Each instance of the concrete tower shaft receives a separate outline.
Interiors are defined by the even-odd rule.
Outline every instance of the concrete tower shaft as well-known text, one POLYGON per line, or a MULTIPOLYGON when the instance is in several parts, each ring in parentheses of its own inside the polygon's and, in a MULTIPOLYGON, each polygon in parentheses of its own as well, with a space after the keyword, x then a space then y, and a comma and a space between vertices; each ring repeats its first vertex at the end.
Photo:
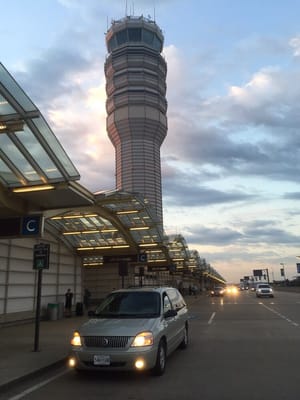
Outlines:
POLYGON ((105 63, 106 87, 107 99, 106 105, 107 115, 107 129, 108 135, 115 148, 116 156, 116 188, 122 190, 141 193, 153 206, 160 221, 162 222, 162 205, 161 172, 160 147, 167 133, 167 121, 166 80, 167 68, 166 63, 161 54, 163 46, 163 35, 156 23, 143 17, 129 17, 113 22, 106 35, 107 48, 109 53, 105 63))

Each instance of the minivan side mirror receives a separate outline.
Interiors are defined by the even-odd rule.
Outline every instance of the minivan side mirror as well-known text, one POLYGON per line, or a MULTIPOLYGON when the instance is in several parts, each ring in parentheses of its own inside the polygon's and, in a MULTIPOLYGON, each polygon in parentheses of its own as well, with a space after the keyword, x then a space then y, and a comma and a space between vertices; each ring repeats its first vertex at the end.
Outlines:
POLYGON ((164 313, 164 318, 169 318, 174 317, 178 314, 176 310, 172 309, 167 311, 164 313))

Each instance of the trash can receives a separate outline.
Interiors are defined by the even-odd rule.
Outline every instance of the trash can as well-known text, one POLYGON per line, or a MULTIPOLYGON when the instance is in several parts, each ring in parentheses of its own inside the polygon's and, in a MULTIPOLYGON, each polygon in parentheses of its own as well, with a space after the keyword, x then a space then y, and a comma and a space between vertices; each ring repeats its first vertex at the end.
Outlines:
POLYGON ((56 303, 49 303, 47 307, 47 312, 49 320, 53 321, 58 319, 58 304, 56 303))
POLYGON ((76 305, 76 316, 82 316, 84 312, 83 311, 83 303, 81 302, 77 302, 76 305))

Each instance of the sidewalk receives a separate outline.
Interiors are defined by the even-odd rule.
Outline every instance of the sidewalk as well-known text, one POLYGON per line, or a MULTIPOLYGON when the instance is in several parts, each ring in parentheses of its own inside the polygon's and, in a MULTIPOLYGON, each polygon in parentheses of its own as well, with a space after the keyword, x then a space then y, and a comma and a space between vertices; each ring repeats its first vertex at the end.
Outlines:
POLYGON ((24 377, 56 363, 65 360, 68 354, 70 347, 70 340, 73 331, 89 318, 86 316, 73 316, 70 318, 65 318, 53 321, 41 321, 39 335, 39 351, 34 352, 35 323, 29 323, 16 325, 5 327, 0 327, 0 347, 1 351, 0 362, 0 391, 2 386, 24 377))
MULTIPOLYGON (((70 318, 65 318, 52 321, 50 320, 40 322, 39 341, 39 351, 34 353, 35 323, 18 324, 18 325, 0 327, 0 392, 2 387, 52 365, 66 360, 70 350, 70 341, 73 331, 89 318, 86 314, 85 316, 73 316, 70 318)), ((194 297, 186 295, 185 299, 190 306, 199 301, 201 296, 194 297)))

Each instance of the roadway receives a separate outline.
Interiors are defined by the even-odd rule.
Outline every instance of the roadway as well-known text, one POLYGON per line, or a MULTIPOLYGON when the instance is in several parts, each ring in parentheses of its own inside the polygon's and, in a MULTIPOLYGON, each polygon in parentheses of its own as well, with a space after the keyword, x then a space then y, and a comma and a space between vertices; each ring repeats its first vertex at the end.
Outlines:
POLYGON ((26 382, 21 383, 10 392, 0 396, 0 400, 5 399, 17 400, 22 398, 32 400, 63 399, 70 398, 91 400, 95 399, 150 400, 193 400, 197 399, 210 400, 234 400, 238 399, 249 400, 298 400, 300 392, 299 368, 300 354, 300 293, 275 292, 275 298, 257 299, 254 293, 246 291, 234 296, 215 297, 199 296, 190 306, 190 344, 186 350, 178 350, 168 360, 167 369, 163 377, 154 377, 148 374, 124 373, 99 373, 79 374, 63 367, 26 382))

